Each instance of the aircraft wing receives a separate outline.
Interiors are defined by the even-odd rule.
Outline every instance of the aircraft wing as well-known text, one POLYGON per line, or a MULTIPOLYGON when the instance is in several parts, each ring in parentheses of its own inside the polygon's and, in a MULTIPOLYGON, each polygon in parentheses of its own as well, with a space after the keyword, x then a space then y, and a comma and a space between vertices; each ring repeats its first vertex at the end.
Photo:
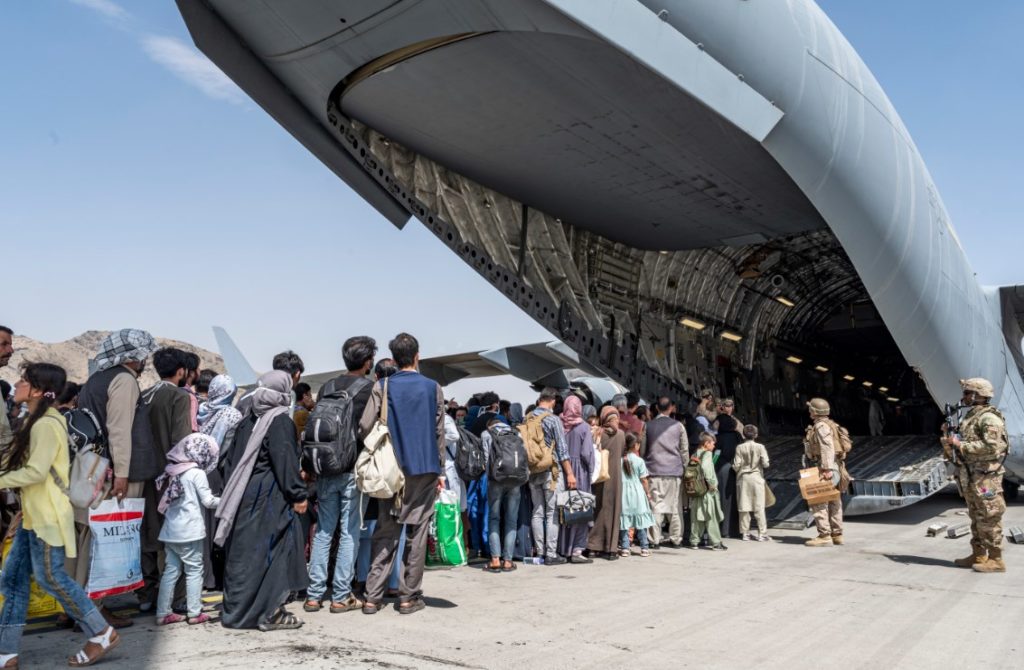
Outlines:
POLYGON ((596 371, 583 366, 576 354, 561 342, 553 341, 506 347, 488 350, 463 353, 420 359, 420 372, 444 386, 463 379, 494 376, 510 374, 538 386, 553 386, 559 388, 568 388, 569 380, 580 373, 599 375, 596 371))

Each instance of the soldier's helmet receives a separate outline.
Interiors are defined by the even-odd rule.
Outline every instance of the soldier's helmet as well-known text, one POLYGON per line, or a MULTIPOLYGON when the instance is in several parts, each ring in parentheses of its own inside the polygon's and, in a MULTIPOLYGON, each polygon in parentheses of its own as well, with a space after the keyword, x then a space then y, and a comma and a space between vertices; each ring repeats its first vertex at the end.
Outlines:
POLYGON ((964 392, 973 392, 980 396, 990 399, 994 397, 994 388, 990 382, 983 378, 972 378, 968 379, 961 379, 960 384, 964 392))
POLYGON ((806 404, 812 414, 816 416, 828 416, 830 412, 830 405, 825 399, 819 398, 813 398, 806 404))

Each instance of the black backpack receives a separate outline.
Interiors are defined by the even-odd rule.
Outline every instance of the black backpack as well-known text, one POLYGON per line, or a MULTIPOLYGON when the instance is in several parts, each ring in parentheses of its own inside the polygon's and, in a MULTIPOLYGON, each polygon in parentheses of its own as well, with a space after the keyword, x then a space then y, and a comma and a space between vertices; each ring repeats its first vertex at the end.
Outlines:
POLYGON ((489 430, 492 443, 489 464, 489 475, 491 480, 503 486, 521 486, 529 480, 529 466, 524 442, 517 431, 510 431, 498 432, 489 430))
POLYGON ((93 412, 85 408, 75 408, 64 413, 67 424, 69 443, 70 460, 73 462, 75 456, 84 449, 97 451, 101 456, 108 457, 108 449, 106 437, 98 419, 93 412))
POLYGON ((357 423, 360 417, 354 417, 354 397, 372 383, 367 379, 357 379, 346 388, 339 389, 336 378, 326 384, 315 407, 308 417, 302 437, 302 464, 305 471, 321 476, 333 476, 353 471, 360 447, 356 432, 357 423))
POLYGON ((460 425, 458 431, 460 437, 456 449, 454 460, 457 473, 462 480, 467 483, 477 479, 485 472, 485 465, 484 454, 481 439, 460 425))

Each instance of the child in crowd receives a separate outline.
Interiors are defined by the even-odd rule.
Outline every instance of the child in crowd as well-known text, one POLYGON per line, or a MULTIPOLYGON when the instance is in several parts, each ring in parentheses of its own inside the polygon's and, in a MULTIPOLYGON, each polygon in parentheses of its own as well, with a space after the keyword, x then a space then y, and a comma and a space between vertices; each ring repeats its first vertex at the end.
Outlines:
POLYGON ((647 531, 655 522, 651 509, 651 505, 648 473, 645 462, 639 455, 640 442, 636 434, 627 433, 622 466, 622 504, 620 522, 620 556, 627 557, 631 555, 629 529, 635 529, 635 538, 641 547, 640 556, 645 558, 650 555, 647 531))
POLYGON ((157 487, 164 490, 157 509, 166 517, 158 539, 165 544, 166 564, 160 583, 156 614, 157 626, 182 622, 186 618, 171 611, 175 587, 182 570, 185 574, 188 616, 186 621, 191 625, 204 623, 211 618, 202 611, 201 594, 204 576, 204 540, 206 536, 206 526, 203 508, 216 509, 220 499, 211 493, 206 473, 216 465, 219 448, 215 438, 201 433, 194 433, 181 440, 167 455, 168 464, 164 472, 157 480, 157 487))
POLYGON ((757 441, 759 433, 755 425, 745 425, 742 431, 745 441, 738 446, 732 465, 737 474, 737 490, 740 532, 744 541, 752 540, 750 532, 752 516, 756 517, 759 531, 758 541, 772 541, 767 533, 766 516, 766 484, 764 472, 769 466, 769 458, 765 446, 757 441))
POLYGON ((697 549, 701 537, 707 532, 711 550, 723 550, 727 548, 722 542, 720 526, 724 516, 718 492, 719 483, 712 454, 715 449, 716 438, 707 432, 700 435, 700 445, 690 457, 691 464, 698 464, 707 487, 706 494, 690 497, 690 517, 691 521, 690 548, 697 549))

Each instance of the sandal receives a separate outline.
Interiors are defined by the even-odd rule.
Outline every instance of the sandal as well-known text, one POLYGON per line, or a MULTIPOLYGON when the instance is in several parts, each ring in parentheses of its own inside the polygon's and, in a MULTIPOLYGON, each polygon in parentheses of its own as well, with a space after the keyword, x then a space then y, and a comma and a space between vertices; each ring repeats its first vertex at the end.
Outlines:
POLYGON ((649 557, 651 554, 649 549, 641 549, 640 556, 643 557, 649 557))
POLYGON ((303 610, 310 613, 320 611, 322 608, 322 603, 317 600, 307 600, 303 605, 303 610))
POLYGON ((68 665, 72 667, 84 667, 93 665, 100 660, 108 653, 119 645, 120 641, 120 637, 111 625, 104 632, 97 636, 89 638, 85 646, 75 656, 68 659, 68 665), (90 652, 90 644, 92 647, 92 652, 90 652))
POLYGON ((381 603, 373 603, 368 601, 363 603, 362 609, 362 613, 368 615, 376 614, 378 612, 385 606, 381 603))
POLYGON ((304 623, 282 607, 275 614, 271 619, 258 625, 259 630, 266 632, 281 630, 292 630, 300 628, 304 623))
POLYGON ((351 595, 342 603, 331 602, 329 609, 330 613, 342 613, 362 608, 364 604, 364 602, 351 595))
POLYGON ((510 561, 505 561, 500 568, 501 572, 512 572, 518 569, 514 562, 510 561))
POLYGON ((620 549, 618 553, 619 556, 624 558, 625 557, 630 557, 632 552, 628 549, 620 549))
POLYGON ((0 669, 5 670, 17 670, 19 666, 19 654, 10 654, 8 655, 0 655, 0 661, 4 656, 8 656, 7 660, 3 664, 0 669))
POLYGON ((485 568, 488 572, 495 573, 501 573, 501 562, 497 559, 493 559, 485 568))
POLYGON ((211 618, 208 614, 200 612, 200 614, 194 617, 189 617, 187 620, 188 625, 196 625, 205 623, 211 620, 211 618))
POLYGON ((420 598, 416 598, 413 600, 399 604, 399 614, 411 614, 419 611, 425 608, 425 602, 420 598))
POLYGON ((156 619, 156 625, 160 626, 172 624, 181 622, 185 621, 185 617, 176 613, 172 613, 156 619))

